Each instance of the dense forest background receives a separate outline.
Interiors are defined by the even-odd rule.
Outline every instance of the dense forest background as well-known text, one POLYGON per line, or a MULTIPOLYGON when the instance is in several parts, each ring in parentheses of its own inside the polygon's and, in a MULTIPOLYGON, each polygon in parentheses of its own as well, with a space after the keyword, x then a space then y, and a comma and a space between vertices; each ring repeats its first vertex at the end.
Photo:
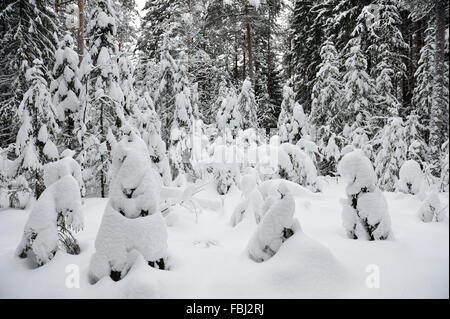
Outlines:
POLYGON ((321 175, 335 174, 336 154, 349 145, 363 149, 373 162, 384 189, 391 190, 402 163, 409 158, 418 161, 431 178, 439 178, 448 171, 448 69, 449 65, 448 28, 448 2, 440 0, 328 0, 304 1, 260 0, 147 0, 142 12, 138 11, 135 0, 2 0, 0 6, 0 155, 14 162, 0 177, 7 185, 23 176, 37 197, 43 191, 42 165, 58 158, 64 149, 71 148, 83 168, 86 183, 105 197, 111 146, 129 124, 142 132, 155 131, 162 141, 149 140, 156 163, 168 155, 173 178, 189 169, 182 155, 190 146, 183 142, 195 129, 197 121, 201 119, 205 135, 210 139, 224 129, 245 130, 250 128, 277 129, 282 141, 297 145, 303 139, 317 146, 313 156, 321 175))

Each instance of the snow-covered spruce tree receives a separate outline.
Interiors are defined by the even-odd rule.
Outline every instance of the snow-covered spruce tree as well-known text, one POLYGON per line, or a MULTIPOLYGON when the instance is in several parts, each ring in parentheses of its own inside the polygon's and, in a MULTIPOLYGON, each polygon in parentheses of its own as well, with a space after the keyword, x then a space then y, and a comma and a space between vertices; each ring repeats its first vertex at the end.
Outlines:
POLYGON ((172 169, 174 180, 178 177, 186 176, 186 174, 191 175, 193 171, 191 161, 190 162, 192 149, 191 140, 191 135, 194 118, 191 100, 191 89, 187 71, 187 57, 182 51, 179 56, 177 73, 175 74, 174 81, 174 88, 176 93, 175 98, 175 106, 170 136, 169 157, 172 169))
MULTIPOLYGON (((341 110, 341 103, 340 105, 342 86, 340 80, 340 73, 339 56, 332 41, 328 40, 322 45, 320 54, 322 60, 312 91, 312 108, 310 116, 310 123, 319 128, 323 126, 330 126, 331 130, 332 131, 337 133, 343 130, 342 124, 339 120, 339 114, 341 110)), ((320 135, 319 139, 323 137, 320 135)))
POLYGON ((110 196, 95 243, 96 253, 92 256, 89 271, 89 277, 92 284, 109 275, 115 282, 124 278, 136 259, 140 254, 148 262, 149 266, 161 269, 166 269, 167 248, 167 231, 164 219, 159 209, 159 202, 162 183, 158 173, 153 169, 145 142, 130 129, 121 141, 116 144, 113 150, 113 156, 112 173, 113 177, 110 188, 110 196))
POLYGON ((151 160, 162 179, 165 186, 169 186, 172 180, 169 162, 166 153, 166 145, 161 137, 161 122, 158 115, 155 111, 153 102, 149 94, 146 91, 143 96, 137 100, 137 106, 133 112, 133 118, 132 122, 140 133, 142 138, 146 144, 150 155, 151 160))
POLYGON ((217 129, 223 134, 226 130, 230 130, 234 139, 242 128, 243 117, 238 106, 238 102, 237 95, 234 89, 229 89, 226 95, 222 100, 217 116, 217 129))
POLYGON ((424 179, 424 175, 420 166, 419 163, 413 160, 409 160, 404 163, 401 167, 399 174, 399 178, 397 188, 401 193, 416 195, 420 194, 423 189, 425 180, 424 179))
POLYGON ((434 62, 434 55, 435 47, 434 43, 435 31, 434 27, 430 26, 426 30, 424 44, 420 52, 420 58, 417 69, 415 73, 415 86, 412 99, 412 103, 415 110, 420 117, 420 121, 426 126, 429 124, 433 90, 434 62))
POLYGON ((59 243, 66 248, 67 252, 73 254, 79 254, 80 249, 76 240, 71 233, 70 230, 77 232, 84 228, 84 223, 80 192, 78 182, 70 175, 65 175, 54 183, 47 187, 33 207, 24 229, 23 237, 16 251, 16 255, 22 258, 26 258, 32 251, 38 266, 42 266, 51 260, 55 255, 59 247, 59 243))
POLYGON ((408 151, 407 158, 416 161, 424 167, 424 163, 428 162, 428 153, 427 149, 428 147, 424 140, 423 136, 426 130, 425 126, 420 123, 420 117, 416 111, 413 111, 407 118, 405 122, 405 138, 406 145, 408 146, 408 151))
POLYGON ((337 165, 341 157, 341 150, 339 146, 342 142, 342 138, 338 137, 335 133, 330 132, 329 126, 323 126, 319 131, 318 136, 322 136, 318 143, 319 150, 321 159, 318 165, 323 176, 335 176, 337 173, 337 165), (324 130, 328 132, 320 132, 324 130))
POLYGON ((445 219, 445 212, 440 201, 438 189, 432 189, 423 202, 418 212, 419 217, 422 221, 426 223, 437 222, 443 222, 445 219))
POLYGON ((406 134, 402 119, 398 117, 394 117, 389 119, 388 123, 379 133, 375 139, 375 143, 379 145, 378 152, 375 159, 375 170, 378 177, 378 186, 384 191, 390 192, 395 190, 399 174, 400 169, 407 158, 407 154, 408 148, 405 141, 406 134))
POLYGON ((375 94, 373 81, 367 72, 367 61, 361 49, 361 41, 359 37, 355 37, 347 44, 345 59, 345 70, 343 78, 344 93, 343 104, 346 108, 343 112, 343 116, 342 121, 345 123, 355 123, 358 115, 362 117, 359 122, 364 122, 368 120, 371 108, 374 106, 374 100, 375 94))
POLYGON ((441 164, 441 170, 440 187, 441 191, 449 193, 449 140, 447 140, 447 142, 443 145, 442 149, 441 164))
POLYGON ((4 147, 14 142, 21 122, 17 111, 25 93, 30 88, 30 83, 24 78, 28 68, 32 67, 35 59, 42 61, 42 73, 45 80, 49 82, 50 72, 53 66, 54 56, 57 40, 58 20, 49 2, 45 0, 5 0, 0 3, 0 93, 0 124, 1 132, 0 145, 4 147))
POLYGON ((255 96, 251 81, 247 78, 242 85, 241 91, 238 97, 238 108, 242 116, 242 129, 245 130, 251 128, 255 129, 258 128, 257 110, 258 108, 255 98, 255 96))
POLYGON ((282 182, 278 188, 279 196, 277 200, 270 196, 267 200, 271 201, 268 205, 264 205, 265 210, 267 211, 259 224, 248 245, 248 253, 250 258, 256 262, 262 262, 266 261, 275 255, 283 244, 296 233, 302 231, 299 222, 294 218, 295 210, 295 200, 285 184, 282 182))
POLYGON ((118 63, 118 47, 115 39, 116 29, 116 23, 115 12, 110 0, 95 0, 86 31, 87 36, 86 47, 91 64, 87 71, 83 71, 87 85, 87 94, 86 119, 87 137, 90 141, 89 148, 93 149, 100 156, 84 158, 87 162, 82 164, 84 169, 89 168, 92 174, 95 189, 99 188, 101 196, 105 197, 107 193, 107 176, 111 161, 109 150, 111 146, 108 140, 109 132, 117 136, 118 131, 125 121, 123 107, 124 96, 120 86, 120 75, 118 63))
POLYGON ((302 135, 306 133, 307 129, 307 121, 306 116, 301 105, 295 102, 295 97, 293 89, 291 87, 289 82, 283 87, 283 101, 281 107, 281 112, 278 121, 278 133, 280 137, 280 141, 283 143, 290 143, 295 144, 301 139, 302 135))
POLYGON ((134 104, 135 104, 137 99, 136 94, 134 88, 134 69, 133 65, 131 61, 126 53, 122 53, 119 59, 119 81, 122 92, 124 97, 123 102, 123 108, 126 115, 130 116, 132 112, 134 104))
POLYGON ((377 0, 374 5, 376 9, 376 15, 373 23, 370 27, 371 34, 369 37, 371 43, 368 49, 373 55, 372 62, 374 66, 371 71, 371 75, 376 80, 377 96, 379 112, 384 113, 389 110, 391 115, 398 116, 393 111, 399 111, 399 106, 402 101, 397 89, 406 72, 406 66, 404 62, 404 58, 407 54, 409 46, 405 41, 402 34, 401 29, 403 21, 400 15, 400 5, 398 0, 377 0))
POLYGON ((73 150, 78 150, 80 147, 75 132, 75 126, 77 114, 81 108, 80 98, 81 85, 79 67, 79 56, 75 51, 73 38, 68 32, 59 43, 55 55, 55 64, 53 70, 53 80, 50 86, 50 90, 53 97, 53 103, 57 111, 58 117, 61 123, 62 143, 65 146, 73 150))
POLYGON ((377 187, 377 178, 371 162, 364 154, 361 150, 357 150, 344 156, 339 165, 338 170, 343 179, 348 183, 346 191, 348 197, 344 204, 342 216, 343 224, 348 236, 352 239, 377 240, 387 240, 391 234, 391 220, 388 211, 387 202, 383 194, 377 187))
POLYGON ((309 156, 297 146, 289 143, 285 143, 280 146, 278 150, 278 168, 277 177, 296 183, 307 188, 313 192, 317 192, 321 190, 321 186, 318 179, 317 170, 313 162, 309 156))
POLYGON ((59 131, 56 110, 52 102, 51 95, 48 89, 48 84, 43 75, 42 61, 36 59, 33 66, 27 70, 25 77, 29 84, 29 88, 25 93, 18 110, 21 125, 17 135, 16 146, 16 155, 19 159, 16 175, 25 177, 33 191, 36 198, 39 198, 44 189, 43 174, 43 165, 47 163, 59 159, 59 154, 57 148, 54 142, 59 131))

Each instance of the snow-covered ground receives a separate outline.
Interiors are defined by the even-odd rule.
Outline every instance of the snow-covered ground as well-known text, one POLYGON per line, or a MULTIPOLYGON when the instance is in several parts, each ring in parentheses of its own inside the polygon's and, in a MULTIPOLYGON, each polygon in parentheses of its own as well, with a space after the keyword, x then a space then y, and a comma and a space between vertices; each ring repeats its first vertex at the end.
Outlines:
MULTIPOLYGON (((395 238, 385 241, 368 242, 347 239, 341 220, 341 199, 345 198, 345 185, 330 180, 323 193, 313 194, 306 191, 300 196, 296 196, 296 217, 300 221, 304 234, 297 234, 285 242, 278 253, 268 261, 258 264, 248 258, 246 248, 256 226, 247 219, 235 228, 230 227, 231 215, 241 196, 240 192, 235 188, 226 196, 223 207, 221 199, 212 186, 197 195, 197 201, 204 207, 216 208, 203 210, 198 216, 184 208, 180 208, 169 218, 169 271, 162 271, 149 267, 143 259, 138 259, 129 274, 121 281, 116 283, 109 278, 105 278, 92 287, 88 280, 88 272, 90 259, 94 252, 94 243, 107 201, 100 199, 86 199, 84 209, 86 224, 85 230, 77 234, 82 251, 80 256, 70 256, 60 250, 52 261, 40 268, 32 268, 29 261, 16 258, 14 254, 30 211, 6 210, 0 211, 0 298, 449 298, 449 238, 448 205, 445 222, 425 224, 416 216, 422 202, 412 195, 386 193, 395 238), (80 288, 71 288, 72 280, 77 273, 79 268, 80 288), (379 288, 375 287, 379 275, 379 288)), ((448 204, 448 194, 440 194, 443 207, 448 204)))

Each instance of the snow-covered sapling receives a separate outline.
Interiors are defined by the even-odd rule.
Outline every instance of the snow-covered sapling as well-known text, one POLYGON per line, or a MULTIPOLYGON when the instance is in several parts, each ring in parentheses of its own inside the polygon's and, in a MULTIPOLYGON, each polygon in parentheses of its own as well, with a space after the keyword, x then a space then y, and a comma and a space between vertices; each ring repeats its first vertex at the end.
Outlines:
POLYGON ((424 201, 418 212, 421 220, 426 223, 437 222, 443 222, 445 218, 445 213, 439 198, 439 194, 437 189, 432 189, 424 201))
POLYGON ((423 190, 424 180, 424 176, 420 164, 413 160, 409 160, 403 164, 400 170, 399 177, 398 186, 398 190, 403 193, 417 195, 423 190))
POLYGON ((152 165, 146 144, 143 140, 131 131, 113 149, 112 181, 110 187, 110 199, 105 211, 95 244, 96 251, 91 260, 89 274, 91 282, 95 283, 102 278, 109 276, 116 281, 120 280, 126 275, 139 254, 148 262, 150 266, 165 269, 167 253, 167 231, 165 222, 159 208, 160 193, 162 186, 161 178, 152 165))
POLYGON ((387 202, 383 194, 377 187, 377 180, 375 172, 370 161, 364 154, 362 150, 357 150, 346 155, 341 161, 338 168, 339 173, 348 183, 346 191, 348 197, 345 201, 342 215, 343 223, 349 237, 353 239, 380 240, 384 240, 388 239, 391 233, 391 220, 388 211, 387 202))
POLYGON ((231 225, 234 227, 241 223, 246 216, 255 220, 258 225, 262 218, 262 208, 264 200, 262 195, 257 187, 257 180, 255 174, 247 174, 242 177, 240 182, 240 186, 242 193, 242 200, 236 207, 231 220, 231 225))
MULTIPOLYGON (((66 175, 51 185, 43 192, 31 211, 29 218, 25 226, 22 240, 19 245, 16 252, 17 256, 25 259, 31 251, 36 259, 37 264, 40 266, 50 261, 57 252, 60 241, 63 245, 68 236, 71 236, 69 229, 77 232, 84 228, 84 223, 80 193, 78 182, 70 175, 66 175)), ((79 247, 76 243, 75 238, 71 237, 71 242, 77 245, 72 247, 66 252, 74 254, 79 253, 79 247)))
POLYGON ((300 223, 294 218, 295 208, 295 200, 285 184, 281 183, 277 190, 279 194, 278 198, 271 196, 267 198, 264 207, 267 212, 261 221, 251 239, 248 246, 248 253, 250 258, 256 262, 263 262, 274 256, 278 251, 284 242, 293 236, 296 232, 301 231, 300 223))

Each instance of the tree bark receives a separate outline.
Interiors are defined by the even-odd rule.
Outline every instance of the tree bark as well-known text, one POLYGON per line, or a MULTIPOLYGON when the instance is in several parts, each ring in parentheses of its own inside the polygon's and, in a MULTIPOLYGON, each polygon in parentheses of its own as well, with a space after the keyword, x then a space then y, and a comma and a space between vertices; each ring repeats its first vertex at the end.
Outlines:
POLYGON ((84 52, 84 0, 78 0, 78 19, 79 21, 77 37, 78 52, 79 58, 79 63, 81 64, 83 58, 84 52))
POLYGON ((248 61, 249 75, 251 80, 253 81, 254 76, 253 65, 253 54, 252 50, 251 31, 251 27, 248 15, 249 15, 249 11, 248 6, 247 4, 245 7, 245 14, 247 18, 247 43, 248 57, 248 61))

